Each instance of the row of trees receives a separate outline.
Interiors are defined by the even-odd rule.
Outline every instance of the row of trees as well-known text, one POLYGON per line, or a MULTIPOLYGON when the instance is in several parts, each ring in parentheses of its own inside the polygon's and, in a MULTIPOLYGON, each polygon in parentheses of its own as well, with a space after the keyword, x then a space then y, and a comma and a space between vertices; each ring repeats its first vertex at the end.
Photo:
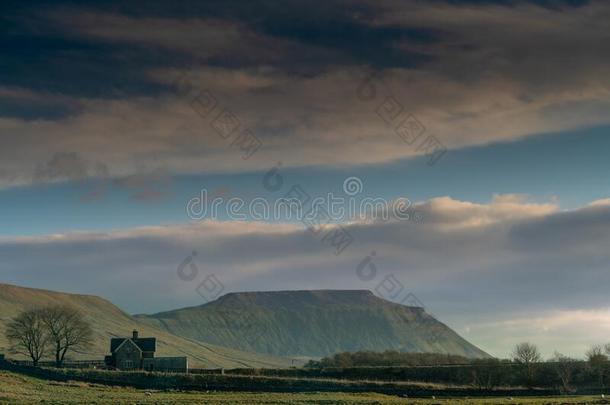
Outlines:
POLYGON ((536 345, 526 342, 514 346, 510 359, 501 360, 493 358, 472 360, 464 357, 430 353, 402 353, 394 351, 374 352, 341 353, 316 361, 310 361, 305 367, 312 368, 394 367, 407 366, 439 366, 428 372, 424 370, 417 375, 430 382, 442 382, 458 384, 469 383, 482 390, 491 390, 499 386, 553 387, 564 393, 573 393, 575 386, 599 387, 602 393, 605 389, 605 381, 610 372, 610 345, 592 347, 586 354, 586 360, 574 359, 557 352, 550 358, 545 361, 536 345), (454 366, 449 368, 442 366, 454 366))
MULTIPOLYGON (((590 370, 597 376, 600 389, 603 392, 605 388, 605 377, 610 371, 609 358, 610 360, 610 343, 603 345, 594 345, 585 354, 587 363, 590 370)), ((516 346, 513 352, 513 359, 527 367, 527 377, 528 385, 532 385, 535 375, 538 363, 542 363, 542 357, 537 347, 530 343, 521 343, 516 346)), ((571 384, 573 376, 578 360, 562 355, 561 353, 555 352, 554 356, 548 361, 554 365, 555 370, 561 381, 564 391, 569 392, 571 389, 571 384)))
POLYGON ((90 325, 77 310, 68 306, 57 305, 27 310, 21 313, 9 322, 5 331, 5 335, 11 345, 10 349, 12 353, 28 356, 36 367, 42 358, 46 357, 51 352, 54 356, 56 366, 61 368, 68 352, 86 348, 92 343, 92 330, 90 325))
POLYGON ((355 367, 403 366, 425 366, 456 364, 465 364, 471 361, 467 358, 462 356, 437 353, 414 353, 400 352, 393 350, 389 350, 382 352, 361 351, 359 352, 344 352, 336 354, 330 357, 326 357, 318 361, 310 360, 305 367, 310 368, 321 368, 336 367, 340 368, 355 367))

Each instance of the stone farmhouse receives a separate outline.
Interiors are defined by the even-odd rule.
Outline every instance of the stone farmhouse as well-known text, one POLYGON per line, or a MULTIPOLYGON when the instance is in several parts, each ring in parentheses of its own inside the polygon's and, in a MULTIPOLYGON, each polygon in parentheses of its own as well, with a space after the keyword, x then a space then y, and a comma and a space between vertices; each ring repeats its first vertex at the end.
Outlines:
POLYGON ((105 362, 107 366, 121 370, 137 370, 175 372, 188 372, 188 361, 187 357, 155 357, 156 347, 156 338, 152 337, 144 338, 140 338, 137 330, 134 330, 131 338, 112 338, 110 346, 110 355, 105 357, 105 362))

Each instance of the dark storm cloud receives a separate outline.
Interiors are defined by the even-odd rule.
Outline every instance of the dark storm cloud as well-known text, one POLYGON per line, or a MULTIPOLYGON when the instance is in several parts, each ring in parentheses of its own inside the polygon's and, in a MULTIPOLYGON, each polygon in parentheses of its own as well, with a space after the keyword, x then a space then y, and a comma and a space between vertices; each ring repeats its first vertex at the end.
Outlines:
MULTIPOLYGON (((433 51, 435 46, 450 43, 457 33, 454 28, 426 21, 395 22, 391 24, 377 24, 390 12, 398 10, 407 13, 421 11, 421 4, 414 2, 329 1, 315 4, 303 1, 283 2, 281 8, 273 1, 243 2, 208 1, 175 3, 166 1, 128 2, 104 1, 4 2, 0 46, 3 51, 2 69, 13 85, 80 96, 107 97, 135 94, 160 94, 164 89, 146 78, 143 71, 153 68, 203 65, 230 68, 243 68, 271 64, 291 74, 319 74, 326 69, 354 65, 368 65, 378 69, 419 67, 439 60, 442 56, 433 51), (226 53, 205 56, 181 53, 181 44, 176 42, 173 47, 154 47, 113 38, 91 37, 69 29, 84 24, 93 26, 104 24, 103 15, 116 15, 135 20, 160 19, 186 20, 190 19, 215 20, 228 26, 237 24, 253 34, 270 38, 269 45, 274 45, 273 54, 262 47, 251 49, 228 48, 226 53), (79 11, 100 17, 80 21, 79 11)), ((489 2, 447 2, 455 6, 459 14, 460 6, 482 5, 514 7, 525 4, 535 4, 565 12, 565 8, 583 4, 575 1, 557 2, 538 1, 530 2, 489 2)), ((466 51, 477 44, 463 43, 460 47, 466 51)), ((152 39, 159 33, 152 29, 147 32, 152 39)), ((431 2, 430 9, 445 2, 431 2)))
MULTIPOLYGON (((393 45, 394 41, 431 42, 439 35, 435 28, 401 27, 373 27, 363 23, 362 19, 373 18, 377 10, 370 5, 354 3, 350 5, 340 2, 321 3, 315 6, 303 1, 284 2, 280 8, 275 2, 186 2, 179 4, 164 1, 131 3, 111 2, 40 2, 4 4, 0 40, 0 47, 3 51, 2 71, 14 86, 88 97, 118 97, 136 94, 158 94, 166 89, 147 79, 143 71, 153 68, 203 65, 230 68, 242 68, 270 64, 292 74, 316 74, 331 66, 358 64, 368 64, 380 67, 412 67, 428 59, 426 55, 418 52, 409 53, 396 49, 393 45), (66 27, 78 26, 80 19, 77 11, 85 11, 92 16, 102 16, 82 22, 89 25, 104 24, 103 14, 121 15, 139 21, 156 18, 216 20, 228 26, 237 24, 256 35, 265 36, 278 41, 269 43, 274 49, 254 45, 254 49, 228 47, 225 53, 216 53, 211 55, 185 54, 179 42, 163 47, 83 36, 66 27), (51 17, 63 16, 60 24, 51 17)), ((149 31, 151 37, 157 33, 149 31)))
POLYGON ((142 69, 147 66, 166 66, 171 59, 171 65, 181 62, 180 55, 167 49, 162 52, 132 45, 110 44, 81 37, 66 35, 52 23, 44 12, 54 10, 49 7, 40 9, 32 7, 22 16, 13 8, 1 17, 2 24, 0 28, 0 48, 3 52, 3 59, 0 65, 2 84, 27 88, 36 91, 83 97, 119 98, 132 94, 157 94, 164 89, 142 76, 142 69))
POLYGON ((427 132, 449 149, 507 141, 542 133, 554 133, 608 123, 610 59, 607 52, 609 7, 606 3, 476 2, 387 1, 330 2, 315 5, 302 1, 283 2, 281 8, 274 2, 44 2, 3 5, 0 45, 4 51, 0 67, 0 105, 6 106, 0 121, 0 131, 16 135, 0 139, 0 155, 5 171, 17 174, 0 178, 0 187, 23 184, 32 178, 32 162, 49 161, 54 154, 75 152, 87 160, 107 163, 111 176, 126 177, 137 171, 136 162, 156 155, 170 174, 265 170, 266 162, 280 160, 292 167, 335 165, 380 164, 421 155, 424 149, 404 142, 396 134, 396 125, 407 115, 415 116, 427 132), (256 159, 242 160, 192 108, 190 99, 177 91, 174 78, 188 73, 198 91, 210 91, 220 110, 229 110, 264 143, 256 159), (371 71, 378 73, 377 99, 367 103, 357 96, 365 77, 371 71), (401 119, 388 124, 380 114, 383 100, 396 100, 401 119))
POLYGON ((446 3, 456 5, 492 5, 515 6, 523 4, 532 4, 551 9, 558 9, 563 8, 566 6, 578 7, 589 3, 589 0, 432 0, 441 3, 446 3))

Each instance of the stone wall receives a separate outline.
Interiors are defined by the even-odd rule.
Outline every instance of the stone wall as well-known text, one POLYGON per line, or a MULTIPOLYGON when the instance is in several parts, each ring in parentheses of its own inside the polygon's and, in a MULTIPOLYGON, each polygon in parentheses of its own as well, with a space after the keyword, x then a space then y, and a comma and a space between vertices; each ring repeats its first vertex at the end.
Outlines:
POLYGON ((153 359, 143 359, 143 369, 149 371, 155 371, 178 372, 188 372, 188 361, 187 357, 158 357, 153 359))

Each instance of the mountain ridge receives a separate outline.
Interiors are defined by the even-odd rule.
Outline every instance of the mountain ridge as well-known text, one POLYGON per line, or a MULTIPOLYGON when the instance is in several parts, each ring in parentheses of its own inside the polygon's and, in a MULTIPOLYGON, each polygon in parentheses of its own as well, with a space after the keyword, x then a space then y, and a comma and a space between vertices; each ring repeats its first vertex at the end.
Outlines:
POLYGON ((321 357, 344 351, 370 350, 374 351, 395 350, 410 352, 435 352, 455 354, 473 358, 491 357, 486 353, 468 342, 447 326, 430 315, 420 306, 407 306, 382 299, 368 290, 325 290, 295 290, 228 293, 213 301, 197 306, 187 307, 149 315, 141 314, 133 316, 141 321, 167 330, 174 334, 197 340, 204 340, 242 350, 292 357, 321 357))
MULTIPOLYGON (((348 295, 359 296, 364 296, 372 302, 377 301, 382 301, 389 304, 405 306, 409 308, 425 310, 420 306, 409 306, 395 303, 391 301, 385 300, 375 295, 372 291, 364 289, 345 290, 331 289, 317 289, 315 290, 288 290, 266 291, 254 291, 232 292, 227 293, 219 297, 215 300, 203 304, 183 307, 175 309, 170 309, 154 313, 153 315, 157 315, 166 314, 181 310, 186 310, 203 307, 212 302, 221 302, 225 303, 237 299, 253 297, 270 296, 304 294, 302 295, 321 296, 327 297, 328 292, 334 295, 339 294, 346 296, 348 295)), ((142 313, 138 314, 134 314, 135 317, 146 316, 150 316, 149 314, 142 313)))

